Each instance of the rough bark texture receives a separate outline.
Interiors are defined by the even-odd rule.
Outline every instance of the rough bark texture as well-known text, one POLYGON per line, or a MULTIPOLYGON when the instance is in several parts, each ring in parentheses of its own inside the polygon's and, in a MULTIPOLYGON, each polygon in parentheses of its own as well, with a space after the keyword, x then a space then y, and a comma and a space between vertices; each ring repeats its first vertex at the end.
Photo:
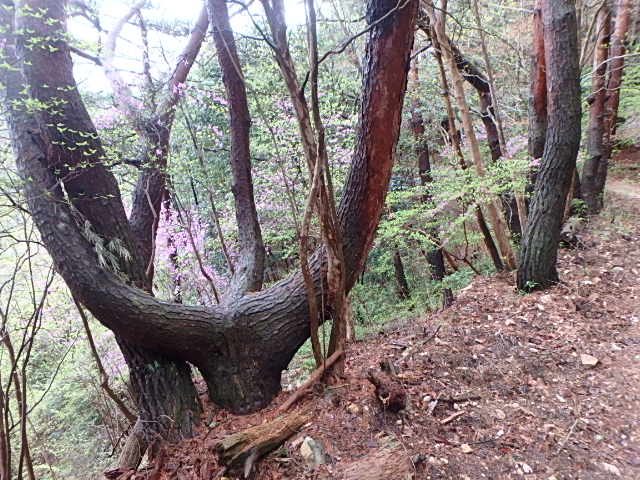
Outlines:
MULTIPOLYGON (((32 48, 28 34, 16 37, 24 74, 18 71, 6 72, 4 82, 7 87, 7 102, 13 101, 11 128, 17 147, 40 148, 40 166, 47 169, 50 186, 64 184, 67 195, 64 208, 73 220, 74 227, 86 243, 88 238, 95 238, 90 246, 95 259, 97 236, 107 249, 117 241, 130 253, 129 259, 122 256, 117 257, 118 268, 131 284, 146 290, 150 290, 150 277, 145 274, 145 263, 134 234, 124 213, 117 183, 105 165, 106 158, 99 139, 76 88, 72 73, 72 65, 65 34, 65 17, 62 2, 34 2, 27 4, 31 8, 40 8, 46 16, 18 15, 17 24, 20 28, 48 34, 32 48), (30 96, 46 104, 47 108, 39 111, 37 117, 26 113, 23 108, 24 98, 16 88, 29 84, 30 96), (32 146, 27 139, 18 140, 16 135, 29 135, 38 139, 32 146), (73 208, 68 207, 66 200, 71 202, 73 208), (53 61, 53 67, 46 64, 53 61)), ((198 417, 200 409, 188 366, 118 337, 118 342, 130 367, 132 386, 139 400, 138 407, 140 417, 145 427, 138 438, 142 450, 157 439, 177 440, 185 436, 191 436, 193 419, 198 417), (137 388, 150 388, 146 392, 137 388), (153 403, 145 403, 153 397, 153 403), (177 406, 186 408, 176 410, 177 406)), ((63 200, 60 195, 51 193, 50 201, 55 203, 56 196, 63 200)))
POLYGON ((208 4, 213 27, 213 35, 220 65, 223 72, 223 79, 229 103, 231 142, 230 161, 233 181, 232 190, 234 197, 240 252, 231 283, 226 294, 228 299, 248 292, 259 291, 262 287, 265 259, 265 251, 254 198, 249 142, 251 119, 248 107, 246 89, 233 33, 230 24, 226 0, 209 0, 208 4))
POLYGON ((582 197, 586 204, 588 213, 594 215, 602 208, 602 197, 598 191, 597 180, 601 162, 606 162, 606 147, 604 143, 605 123, 605 111, 607 62, 609 51, 610 23, 611 19, 608 5, 604 4, 598 15, 597 26, 598 37, 593 62, 592 85, 592 93, 590 99, 590 106, 587 145, 588 158, 586 160, 582 171, 581 188, 582 197))
POLYGON ((575 3, 571 0, 544 0, 542 9, 545 37, 545 60, 547 68, 548 122, 543 160, 536 181, 527 230, 524 239, 517 279, 518 289, 529 290, 550 286, 558 281, 556 267, 557 253, 565 202, 576 160, 580 139, 580 120, 581 112, 575 3))
MULTIPOLYGON (((603 199, 609 161, 615 141, 614 139, 617 127, 620 90, 622 84, 625 61, 624 56, 626 51, 625 42, 629 27, 631 4, 631 0, 619 0, 617 4, 615 26, 611 40, 609 70, 609 76, 606 89, 606 96, 604 110, 604 133, 603 137, 604 155, 600 160, 595 179, 595 189, 596 199, 603 199)), ((603 207, 601 202, 595 205, 598 211, 603 207)))
MULTIPOLYGON (((245 412, 264 407, 280 390, 280 374, 297 350, 309 336, 306 291, 300 275, 296 274, 261 292, 240 297, 218 307, 208 308, 182 305, 159 300, 140 289, 127 284, 112 272, 100 266, 94 246, 84 237, 58 179, 48 167, 55 154, 47 134, 33 116, 13 109, 10 120, 19 171, 24 181, 24 190, 31 213, 57 269, 71 290, 96 318, 129 343, 156 352, 162 352, 163 357, 190 362, 199 368, 206 381, 213 401, 236 412, 245 412)), ((398 136, 418 1, 413 0, 374 27, 369 31, 358 137, 351 170, 339 212, 347 270, 346 283, 349 290, 362 270, 373 241, 387 191, 398 136)), ((367 20, 371 24, 397 5, 395 0, 372 0, 368 7, 367 20)), ((120 198, 115 180, 105 168, 105 185, 114 196, 100 199, 104 204, 123 212, 122 204, 112 206, 113 198, 120 198)), ((322 276, 323 252, 318 250, 312 261, 314 276, 319 286, 322 276)), ((70 118, 87 115, 78 95, 75 108, 69 111, 70 118)), ((126 235, 128 226, 119 225, 126 235)))

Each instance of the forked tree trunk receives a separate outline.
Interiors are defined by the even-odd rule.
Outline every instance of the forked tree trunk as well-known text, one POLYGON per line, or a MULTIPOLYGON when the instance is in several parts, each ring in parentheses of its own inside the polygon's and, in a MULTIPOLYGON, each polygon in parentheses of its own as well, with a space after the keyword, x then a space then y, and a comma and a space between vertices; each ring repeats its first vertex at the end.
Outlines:
MULTIPOLYGON (((18 12, 17 25, 24 32, 33 31, 45 35, 46 41, 34 48, 27 45, 30 39, 26 34, 17 36, 17 46, 23 62, 22 67, 31 97, 49 105, 56 104, 59 108, 42 109, 39 119, 25 117, 19 120, 26 123, 46 125, 47 154, 41 161, 63 181, 69 200, 79 213, 84 234, 101 243, 117 257, 118 267, 134 286, 150 291, 151 276, 147 275, 151 238, 155 233, 145 227, 137 230, 139 216, 132 214, 132 222, 127 221, 115 180, 104 164, 105 153, 76 88, 72 72, 72 64, 66 39, 66 22, 63 2, 48 2, 32 0, 18 12), (27 15, 27 7, 46 13, 41 16, 27 15), (137 236, 137 232, 144 232, 146 242, 137 236), (124 249, 129 252, 128 258, 118 253, 124 249)), ((193 421, 199 418, 200 408, 194 388, 176 388, 171 401, 163 401, 171 397, 166 393, 174 387, 191 383, 190 370, 186 363, 168 358, 161 354, 130 343, 124 338, 117 338, 130 369, 133 389, 149 387, 150 391, 137 391, 139 415, 145 427, 138 438, 142 450, 146 449, 146 445, 162 438, 174 440, 191 434, 193 421), (146 399, 156 397, 153 404, 147 404, 146 399), (177 411, 176 404, 186 409, 177 411)), ((7 100, 16 100, 18 104, 24 100, 20 91, 25 82, 19 71, 4 72, 7 100)), ((14 11, 4 8, 3 25, 12 27, 14 11)), ((3 6, 10 6, 13 2, 3 1, 3 6)), ((154 225, 152 219, 146 226, 154 225)))
POLYGON ((610 28, 611 16, 606 2, 598 14, 597 25, 597 44, 593 60, 592 85, 592 93, 590 99, 590 107, 587 147, 588 157, 585 162, 582 172, 581 187, 581 193, 586 205, 588 214, 596 214, 602 207, 602 198, 598 191, 597 180, 601 162, 606 162, 606 147, 604 143, 605 123, 605 102, 607 94, 606 89, 607 63, 609 55, 610 28))
MULTIPOLYGON (((65 194, 75 190, 60 187, 60 181, 48 167, 57 158, 64 162, 74 157, 64 149, 54 150, 36 115, 17 109, 10 109, 9 122, 26 199, 33 217, 58 271, 71 290, 95 317, 128 343, 168 358, 190 362, 200 370, 208 386, 211 399, 219 405, 235 412, 249 412, 266 406, 280 389, 280 376, 297 350, 309 338, 308 304, 301 275, 295 274, 266 290, 234 299, 223 305, 209 308, 176 304, 160 300, 125 282, 98 262, 95 247, 83 236, 75 213, 69 208, 65 194)), ((411 0, 399 6, 395 0, 370 0, 366 19, 371 26, 367 48, 358 135, 353 161, 338 214, 344 245, 347 290, 351 288, 362 271, 377 228, 390 178, 399 130, 418 1, 411 0)), ((112 222, 125 239, 131 237, 115 178, 100 165, 99 156, 84 159, 90 166, 75 178, 76 191, 93 187, 95 193, 88 205, 105 222, 112 222), (88 176, 87 171, 101 174, 104 181, 94 175, 88 176)), ((79 95, 75 96, 62 118, 65 122, 79 118, 97 139, 79 95)), ((317 285, 323 280, 324 255, 320 249, 312 258, 312 272, 317 285)), ((56 72, 48 54, 32 57, 31 68, 56 72)), ((164 382, 157 391, 170 396, 194 388, 189 380, 190 388, 164 382)), ((20 99, 18 87, 9 92, 9 99, 20 99)), ((38 22, 33 30, 40 32, 43 27, 38 22)), ((23 80, 19 79, 14 83, 21 88, 23 80)), ((27 75, 27 85, 35 80, 27 75)), ((67 85, 74 79, 67 76, 67 85)))
POLYGON ((518 288, 527 291, 552 285, 559 281, 556 267, 557 253, 565 202, 575 165, 580 141, 580 120, 581 112, 576 17, 575 4, 571 1, 542 0, 542 13, 545 37, 544 43, 548 97, 548 124, 542 164, 537 177, 529 218, 529 223, 524 239, 517 279, 518 288))

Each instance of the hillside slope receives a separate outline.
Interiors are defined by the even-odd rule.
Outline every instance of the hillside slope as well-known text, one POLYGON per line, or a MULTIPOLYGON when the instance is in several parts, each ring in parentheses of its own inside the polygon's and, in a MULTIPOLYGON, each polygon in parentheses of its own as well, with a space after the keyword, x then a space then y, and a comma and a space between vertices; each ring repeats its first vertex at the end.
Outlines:
MULTIPOLYGON (((351 346, 347 358, 348 379, 339 384, 319 389, 298 404, 297 409, 311 411, 313 419, 278 450, 258 464, 253 479, 349 479, 353 480, 430 479, 585 479, 640 478, 640 216, 637 180, 615 177, 606 212, 591 222, 579 236, 582 244, 576 250, 561 250, 559 267, 562 283, 548 291, 525 295, 515 292, 510 274, 476 279, 459 294, 454 305, 447 310, 393 325, 378 335, 351 346), (398 414, 381 411, 366 374, 384 361, 391 362, 410 402, 407 408, 398 414), (324 446, 327 463, 311 471, 300 454, 300 444, 307 435, 324 446)), ((269 420, 289 393, 282 393, 269 410, 243 418, 210 408, 199 436, 162 454, 159 464, 128 478, 183 479, 212 479, 222 474, 211 446, 226 434, 269 420)))

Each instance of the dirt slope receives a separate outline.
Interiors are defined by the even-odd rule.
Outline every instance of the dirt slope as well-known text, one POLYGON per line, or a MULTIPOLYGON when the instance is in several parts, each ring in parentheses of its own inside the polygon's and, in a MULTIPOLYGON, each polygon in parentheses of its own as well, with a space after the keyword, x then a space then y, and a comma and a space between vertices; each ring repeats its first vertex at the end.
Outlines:
MULTIPOLYGON (((512 276, 479 278, 461 292, 451 309, 395 325, 381 334, 352 346, 347 357, 349 379, 308 396, 298 408, 311 410, 314 419, 280 449, 258 465, 253 479, 349 479, 354 480, 437 479, 640 479, 640 240, 638 184, 612 179, 607 211, 580 233, 581 248, 561 251, 559 266, 562 283, 551 290, 524 296, 514 290, 512 276), (409 407, 399 414, 381 412, 365 373, 385 359, 393 363, 409 399, 409 407), (307 435, 324 445, 329 463, 311 472, 300 456, 300 440, 307 435)), ((199 436, 172 449, 163 456, 161 468, 151 469, 133 478, 212 479, 220 469, 211 448, 216 439, 250 425, 256 425, 275 416, 274 410, 288 395, 283 393, 268 411, 243 418, 210 408, 199 436)))

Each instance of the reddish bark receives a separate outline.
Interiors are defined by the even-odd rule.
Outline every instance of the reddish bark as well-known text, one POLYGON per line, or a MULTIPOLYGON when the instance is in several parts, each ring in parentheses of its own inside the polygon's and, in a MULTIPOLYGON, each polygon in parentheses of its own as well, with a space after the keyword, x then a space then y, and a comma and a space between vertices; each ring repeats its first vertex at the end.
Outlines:
POLYGON ((533 15, 533 38, 531 91, 529 111, 529 153, 532 158, 541 158, 543 154, 547 124, 547 85, 544 30, 541 10, 544 0, 537 0, 535 9, 533 15))
POLYGON ((582 171, 581 193, 589 214, 596 214, 602 207, 602 198, 597 186, 598 173, 602 162, 606 162, 606 147, 604 143, 605 125, 605 112, 607 61, 609 56, 610 26, 610 13, 608 5, 604 4, 598 15, 597 26, 598 36, 596 41, 597 45, 593 59, 594 67, 592 75, 592 93, 590 99, 590 108, 587 144, 588 156, 582 171))

